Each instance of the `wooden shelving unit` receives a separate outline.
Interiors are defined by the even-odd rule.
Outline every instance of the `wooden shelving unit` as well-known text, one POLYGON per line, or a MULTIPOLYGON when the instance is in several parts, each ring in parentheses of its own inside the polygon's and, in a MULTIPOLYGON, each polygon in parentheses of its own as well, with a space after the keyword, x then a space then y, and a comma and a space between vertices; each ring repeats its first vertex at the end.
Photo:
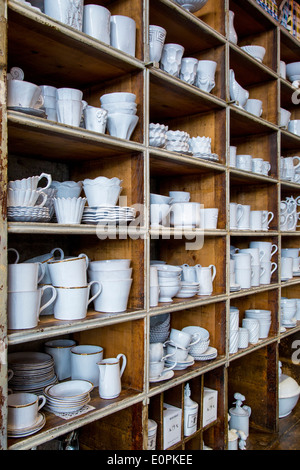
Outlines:
MULTIPOLYGON (((80 449, 147 450, 147 418, 158 422, 157 450, 163 449, 163 402, 184 408, 184 384, 190 383, 192 399, 200 403, 197 430, 191 437, 183 437, 171 450, 201 450, 204 444, 216 450, 227 450, 228 412, 235 392, 243 393, 252 409, 247 449, 270 448, 286 426, 278 417, 278 360, 282 361, 284 371, 300 381, 299 371, 291 360, 294 341, 300 340, 300 323, 282 333, 280 329, 280 296, 300 297, 300 278, 280 282, 280 248, 299 246, 299 228, 294 232, 281 232, 279 226, 279 204, 283 197, 300 195, 300 184, 280 181, 280 156, 292 156, 300 153, 300 137, 278 126, 280 107, 291 110, 293 119, 300 118, 299 107, 290 100, 297 89, 279 76, 279 60, 289 62, 299 60, 300 44, 253 0, 210 0, 197 14, 191 14, 171 0, 94 0, 96 4, 106 6, 112 13, 133 17, 137 25, 137 57, 132 57, 40 13, 17 0, 6 0, 0 4, 0 82, 1 137, 0 222, 0 282, 2 294, 0 298, 0 424, 0 449, 23 450, 43 446, 73 430, 79 430, 80 449), (95 388, 92 393, 92 411, 66 421, 46 411, 46 427, 26 438, 7 440, 7 352, 28 350, 42 351, 46 339, 71 337, 79 343, 102 345, 106 358, 123 352, 127 357, 127 366, 122 379, 122 394, 115 400, 102 400, 95 388), (91 260, 115 258, 132 259, 133 281, 127 311, 119 314, 107 314, 90 310, 83 321, 59 321, 50 316, 42 316, 37 327, 29 330, 8 331, 6 324, 6 296, 7 248, 18 248, 22 260, 48 252, 59 245, 66 255, 87 254, 91 260), (49 223, 6 222, 6 182, 11 180, 43 172, 51 173, 54 179, 81 179, 99 176, 121 176, 128 205, 144 205, 138 233, 135 227, 104 228, 83 224, 72 226, 49 223), (137 97, 139 121, 130 141, 99 134, 6 109, 6 74, 12 66, 22 67, 27 81, 39 84, 80 88, 89 104, 98 106, 101 94, 117 91, 134 92, 137 97), (209 361, 200 361, 163 382, 149 383, 148 362, 151 317, 171 313, 171 327, 180 329, 189 325, 202 326, 210 331, 210 345, 218 349, 218 357, 209 361), (172 303, 149 308, 149 268, 151 259, 161 259, 171 264, 216 265, 217 273, 212 296, 174 299, 172 303), (184 45, 186 56, 217 61, 216 86, 209 94, 162 71, 157 64, 149 63, 148 44, 148 24, 158 24, 167 30, 167 41, 184 45), (166 195, 170 189, 190 191, 192 201, 220 209, 217 230, 151 228, 149 222, 150 191, 166 195), (278 265, 270 284, 230 293, 229 278, 230 246, 246 247, 251 240, 271 241, 279 247, 274 259, 278 265), (214 162, 149 146, 148 129, 152 121, 187 132, 192 136, 209 136, 212 140, 212 151, 220 157, 214 162), (272 310, 272 324, 269 337, 229 355, 229 306, 237 306, 240 311, 240 324, 246 308, 262 308, 272 310), (267 232, 229 230, 229 205, 230 201, 251 205, 252 209, 273 211, 274 218, 267 232), (250 92, 250 97, 263 100, 264 114, 258 119, 229 101, 229 68, 234 69, 238 82, 250 92), (229 167, 229 145, 237 146, 239 153, 261 157, 270 162, 271 170, 268 177, 229 167), (218 391, 218 419, 203 428, 202 423, 204 386, 218 391), (242 50, 240 46, 251 43, 266 47, 266 58, 260 63, 242 50), (235 26, 239 39, 237 46, 227 38, 229 9, 235 12, 235 26), (186 250, 186 244, 197 237, 203 237, 203 246, 186 250)), ((299 417, 299 404, 294 415, 299 417)))

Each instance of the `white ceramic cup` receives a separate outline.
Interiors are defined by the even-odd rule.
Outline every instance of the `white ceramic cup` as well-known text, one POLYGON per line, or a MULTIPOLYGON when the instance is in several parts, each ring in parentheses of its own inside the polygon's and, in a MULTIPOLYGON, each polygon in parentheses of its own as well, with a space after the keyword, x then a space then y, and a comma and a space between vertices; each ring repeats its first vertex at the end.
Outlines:
POLYGON ((250 269, 251 267, 251 253, 247 252, 239 252, 241 251, 238 252, 231 255, 231 256, 235 261, 235 269, 250 269))
POLYGON ((207 267, 203 267, 200 265, 196 265, 195 268, 196 268, 197 280, 199 282, 199 286, 198 295, 203 296, 207 295, 211 295, 213 291, 213 282, 216 276, 216 268, 214 265, 210 265, 207 267))
POLYGON ((186 349, 191 346, 197 344, 200 340, 200 336, 198 335, 191 335, 190 333, 180 330, 173 328, 171 328, 169 339, 172 343, 174 345, 175 345, 180 348, 185 349, 186 349))
POLYGON ((285 79, 286 79, 286 63, 284 61, 280 61, 279 68, 280 77, 281 77, 285 79))
POLYGON ((33 83, 21 80, 7 80, 7 105, 10 107, 21 107, 35 109, 39 109, 44 103, 44 101, 41 88, 33 83))
POLYGON ((192 57, 184 57, 186 58, 182 58, 180 72, 179 78, 187 83, 193 85, 196 79, 197 68, 198 64, 198 59, 196 59, 192 57))
POLYGON ((177 363, 176 360, 174 363, 167 367, 165 367, 165 365, 164 361, 159 361, 155 362, 150 362, 149 365, 149 378, 151 379, 160 378, 164 372, 174 369, 176 367, 177 363))
POLYGON ((165 41, 166 35, 167 33, 165 29, 160 26, 154 25, 149 25, 149 57, 151 62, 155 62, 159 63, 161 58, 163 48, 165 41))
POLYGON ((294 272, 299 272, 300 266, 300 257, 296 258, 293 258, 293 272, 296 273, 294 272))
POLYGON ((149 348, 149 360, 150 362, 154 362, 165 361, 168 357, 172 357, 175 355, 175 351, 165 354, 165 352, 164 348, 165 344, 156 342, 158 343, 150 343, 149 348))
POLYGON ((64 99, 62 100, 57 100, 57 119, 59 123, 76 127, 79 127, 81 122, 83 107, 83 102, 78 100, 70 100, 64 99))
POLYGON ((259 341, 260 331, 260 325, 258 320, 253 318, 244 318, 242 321, 242 327, 247 329, 249 332, 249 343, 254 344, 255 344, 259 341))
POLYGON ((134 19, 126 16, 120 15, 112 15, 110 19, 110 45, 132 56, 135 56, 136 48, 136 23, 134 19))
POLYGON ((232 167, 236 167, 236 161, 237 147, 235 146, 230 146, 229 153, 229 165, 232 167))
POLYGON ((248 99, 245 105, 245 110, 254 115, 258 117, 261 117, 263 110, 262 106, 263 104, 261 100, 255 99, 248 99))
MULTIPOLYGON (((106 280, 101 282, 102 289, 101 294, 97 296, 94 300, 94 310, 99 312, 114 313, 126 311, 128 303, 130 291, 133 280, 131 279, 121 279, 119 280, 114 280, 110 281, 106 280), (118 295, 114 294, 118 291, 118 295)), ((89 274, 91 279, 97 279, 97 273, 94 272, 89 274)), ((92 286, 92 293, 94 293, 95 286, 92 286)))
POLYGON ((54 287, 50 285, 46 285, 34 291, 18 292, 8 292, 8 328, 14 330, 35 328, 38 324, 40 313, 56 300, 56 291, 54 287), (41 303, 43 294, 47 290, 52 290, 52 297, 47 302, 42 305, 41 303))
POLYGON ((164 71, 178 78, 180 74, 181 62, 184 51, 184 47, 179 44, 169 43, 163 46, 162 54, 160 62, 160 68, 164 71))
POLYGON ((233 230, 237 229, 239 222, 243 215, 245 210, 243 206, 243 205, 235 203, 230 203, 229 208, 230 206, 230 229, 233 230))
POLYGON ((175 344, 173 346, 172 341, 171 343, 167 345, 167 354, 173 358, 168 360, 171 361, 178 362, 182 362, 186 361, 187 358, 189 353, 189 349, 182 348, 178 348, 175 344))
POLYGON ((98 297, 101 291, 101 284, 97 281, 93 281, 85 286, 77 287, 64 287, 56 286, 57 297, 53 307, 54 314, 54 318, 62 320, 77 320, 85 318, 87 314, 87 310, 88 306, 92 301, 98 297), (96 292, 89 299, 90 289, 97 286, 96 292))
POLYGON ((44 10, 45 14, 59 21, 80 31, 82 31, 82 26, 83 8, 84 0, 76 0, 76 2, 68 0, 44 0, 44 10))
POLYGON ((251 206, 249 205, 242 205, 243 209, 244 209, 243 212, 242 217, 240 218, 237 226, 238 230, 249 230, 250 228, 250 216, 251 206))
POLYGON ((7 423, 9 428, 13 430, 20 430, 24 429, 29 428, 35 424, 37 419, 39 410, 45 405, 46 401, 46 397, 43 395, 38 395, 33 393, 23 392, 17 392, 8 395, 7 402, 8 410, 7 423))
POLYGON ((238 253, 246 253, 250 254, 251 258, 251 265, 259 265, 261 261, 261 258, 263 255, 259 250, 258 248, 244 248, 242 249, 238 249, 238 253))
POLYGON ((250 213, 250 229, 252 230, 256 230, 260 231, 262 230, 263 214, 261 210, 251 210, 250 213))
POLYGON ((261 282, 261 278, 265 272, 265 267, 260 265, 252 265, 251 270, 252 268, 251 287, 255 287, 259 286, 261 282))
POLYGON ((287 127, 290 120, 291 114, 291 112, 285 109, 281 108, 280 109, 280 119, 279 123, 280 127, 287 127))
POLYGON ((46 268, 42 263, 19 263, 15 264, 8 264, 8 292, 17 291, 15 292, 28 291, 33 291, 37 290, 38 284, 44 276, 46 268))
POLYGON ((263 172, 263 166, 264 160, 261 158, 252 158, 252 171, 255 173, 262 174, 263 172))
POLYGON ((99 133, 105 134, 107 119, 108 112, 105 109, 92 106, 87 106, 83 111, 85 127, 88 130, 99 133))
POLYGON ((151 204, 150 207, 150 223, 152 227, 158 227, 159 225, 163 225, 163 220, 164 222, 166 218, 170 211, 171 207, 169 204, 151 204))
POLYGON ((293 258, 289 257, 282 257, 281 260, 281 280, 285 280, 292 279, 293 277, 293 258))
POLYGON ((93 345, 78 345, 71 348, 70 353, 71 361, 71 379, 74 380, 78 379, 90 381, 96 388, 99 384, 99 369, 97 363, 103 359, 103 349, 101 346, 93 345))
POLYGON ((107 129, 110 135, 116 137, 128 140, 132 137, 133 132, 137 125, 139 118, 137 115, 133 115, 121 113, 116 113, 112 114, 108 114, 107 119, 107 129))
POLYGON ((265 271, 261 273, 260 280, 260 284, 265 285, 270 284, 271 282, 272 274, 276 271, 277 267, 277 263, 269 261, 265 262, 264 260, 262 263, 261 261, 261 267, 265 269, 265 271))
POLYGON ((198 63, 195 84, 200 90, 210 93, 215 86, 215 77, 217 65, 217 62, 210 60, 199 60, 198 63))
POLYGON ((268 176, 269 172, 271 169, 271 165, 268 161, 264 161, 262 164, 262 174, 268 176))
POLYGON ((110 11, 106 8, 102 6, 94 4, 84 5, 83 12, 83 24, 82 28, 83 32, 106 44, 110 45, 110 21, 111 15, 110 11))
POLYGON ((71 377, 71 356, 70 352, 71 348, 75 346, 76 342, 70 339, 59 339, 47 341, 44 345, 44 351, 53 357, 54 361, 55 372, 59 381, 66 379, 71 377))
POLYGON ((270 211, 266 210, 263 210, 262 213, 263 213, 262 230, 268 230, 270 222, 274 219, 274 213, 270 211))
POLYGON ((290 120, 288 124, 288 130, 293 133, 297 135, 300 135, 300 119, 295 119, 297 120, 290 120))
POLYGON ((87 269, 89 264, 89 260, 87 256, 83 253, 77 256, 79 257, 66 258, 62 260, 52 260, 47 263, 52 285, 62 287, 79 287, 86 286, 87 282, 87 269))
POLYGON ((245 155, 239 154, 237 155, 236 156, 236 167, 239 169, 247 171, 252 171, 252 156, 250 155, 245 155))
POLYGON ((249 245, 250 248, 258 248, 261 254, 261 262, 264 262, 272 260, 271 259, 278 250, 278 246, 275 244, 270 243, 272 242, 255 241, 251 241, 249 245))
POLYGON ((82 101, 83 97, 83 93, 81 90, 73 88, 63 87, 61 88, 57 88, 56 94, 57 100, 64 100, 68 101, 72 100, 77 101, 82 101))
POLYGON ((251 267, 247 268, 236 268, 235 271, 235 276, 236 282, 241 288, 242 289, 248 289, 251 287, 251 283, 253 272, 251 267))
POLYGON ((219 210, 218 208, 201 208, 200 211, 200 227, 204 229, 217 229, 218 220, 219 210))

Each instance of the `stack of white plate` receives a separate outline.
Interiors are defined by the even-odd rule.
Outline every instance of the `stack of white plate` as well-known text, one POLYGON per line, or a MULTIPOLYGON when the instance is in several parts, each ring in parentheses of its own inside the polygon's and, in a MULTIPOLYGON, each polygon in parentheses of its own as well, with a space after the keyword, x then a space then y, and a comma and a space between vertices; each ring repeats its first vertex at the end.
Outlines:
POLYGON ((90 402, 90 393, 93 388, 93 384, 91 382, 84 380, 71 380, 69 381, 63 382, 45 387, 44 392, 46 399, 45 410, 55 413, 70 413, 78 411, 90 402))
POLYGON ((8 367, 13 371, 13 375, 9 383, 9 388, 16 392, 26 392, 39 394, 43 392, 44 387, 57 383, 57 379, 54 368, 54 360, 49 354, 38 352, 16 352, 8 354, 8 367))
POLYGON ((199 289, 199 283, 195 282, 181 281, 180 285, 181 285, 180 291, 176 294, 176 297, 179 298, 188 298, 192 297, 196 295, 199 289))
POLYGON ((136 214, 135 209, 130 207, 111 206, 91 207, 88 206, 83 209, 82 223, 91 224, 106 223, 126 223, 131 221, 135 219, 136 214))
POLYGON ((216 358, 218 354, 217 349, 213 347, 209 346, 205 352, 201 354, 197 357, 197 360, 202 361, 211 360, 216 358))
POLYGON ((48 207, 21 207, 15 206, 17 207, 7 207, 7 216, 9 221, 22 222, 49 222, 51 219, 50 211, 48 207))
POLYGON ((199 334, 200 336, 200 341, 190 347, 189 348, 189 354, 196 360, 203 360, 198 358, 203 356, 203 355, 207 350, 209 346, 210 340, 210 336, 209 331, 204 328, 197 326, 189 326, 183 328, 182 331, 188 333, 192 335, 192 343, 199 334))

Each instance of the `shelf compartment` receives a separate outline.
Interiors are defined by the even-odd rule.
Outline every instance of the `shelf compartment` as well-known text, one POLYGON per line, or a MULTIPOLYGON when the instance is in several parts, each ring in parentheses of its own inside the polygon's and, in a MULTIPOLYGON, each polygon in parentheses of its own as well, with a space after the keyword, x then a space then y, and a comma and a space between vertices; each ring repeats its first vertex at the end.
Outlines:
MULTIPOLYGON (((8 33, 8 67, 17 66, 24 69, 26 80, 36 83, 37 77, 36 71, 38 68, 38 81, 46 84, 55 86, 58 82, 65 82, 68 86, 76 88, 119 77, 135 70, 141 70, 144 66, 139 60, 113 48, 83 33, 54 20, 44 14, 40 14, 14 0, 9 0, 8 17, 9 24, 8 33)), ((141 58, 142 50, 142 42, 141 29, 138 25, 139 31, 138 35, 140 39, 137 43, 137 53, 141 58)), ((135 8, 139 3, 135 1, 135 8)))
POLYGON ((79 128, 67 126, 40 118, 32 117, 16 112, 8 112, 8 149, 10 154, 46 159, 62 162, 71 161, 77 161, 83 158, 87 160, 95 159, 99 159, 99 156, 110 157, 138 152, 142 152, 144 147, 135 142, 113 137, 103 134, 99 134, 79 128))
POLYGON ((150 24, 160 25, 167 30, 167 42, 173 42, 175 38, 180 38, 191 49, 196 46, 199 47, 199 35, 201 35, 201 43, 200 47, 204 49, 220 44, 223 39, 219 33, 224 34, 224 3, 220 0, 211 3, 206 5, 193 15, 172 0, 156 0, 151 2, 150 7, 150 24))
POLYGON ((278 384, 277 363, 277 344, 274 342, 230 362, 230 366, 228 369, 228 405, 230 409, 234 400, 234 393, 238 392, 245 396, 245 400, 244 404, 251 407, 250 425, 249 436, 247 440, 247 449, 251 444, 252 437, 255 438, 255 431, 277 432, 277 401, 278 395, 277 388, 278 384))
POLYGON ((233 105, 230 105, 230 119, 229 123, 230 127, 230 133, 231 139, 239 138, 244 137, 264 135, 278 130, 277 126, 263 119, 250 114, 243 109, 240 109, 233 105))
POLYGON ((286 64, 299 61, 299 41, 294 37, 282 26, 281 25, 280 32, 280 60, 284 61, 286 64))

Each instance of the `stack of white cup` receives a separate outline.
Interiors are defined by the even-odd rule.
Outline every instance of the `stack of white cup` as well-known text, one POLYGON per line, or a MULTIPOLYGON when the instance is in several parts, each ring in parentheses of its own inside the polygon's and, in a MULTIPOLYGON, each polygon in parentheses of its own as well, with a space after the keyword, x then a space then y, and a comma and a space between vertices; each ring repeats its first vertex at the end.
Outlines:
POLYGON ((265 270, 265 269, 261 264, 261 256, 258 248, 243 248, 245 249, 240 249, 239 248, 238 253, 246 253, 250 254, 251 268, 251 287, 256 287, 260 285, 260 279, 263 274, 264 274, 265 270))
POLYGON ((260 241, 251 241, 249 245, 250 248, 258 248, 260 253, 260 266, 266 270, 260 275, 260 284, 264 285, 266 284, 270 284, 272 275, 277 269, 277 263, 271 261, 272 257, 278 250, 278 246, 270 242, 260 241))
POLYGON ((229 334, 229 353, 232 354, 237 352, 238 350, 239 338, 239 309, 235 307, 230 307, 230 313, 229 334))
POLYGON ((237 284, 243 289, 249 289, 251 286, 252 274, 251 261, 251 257, 250 253, 235 253, 231 256, 235 261, 235 279, 237 284))
POLYGON ((281 325, 284 326, 288 326, 295 325, 295 323, 297 319, 297 300, 283 297, 282 296, 280 305, 281 325))
POLYGON ((255 344, 259 341, 260 329, 260 325, 258 320, 253 318, 243 318, 242 323, 242 327, 247 329, 249 332, 249 343, 254 344, 255 344))
POLYGON ((47 85, 43 85, 41 86, 40 86, 44 100, 44 103, 42 109, 44 109, 46 113, 47 117, 48 120, 57 121, 56 99, 57 89, 58 88, 51 86, 47 85))
POLYGON ((176 350, 169 354, 165 354, 165 347, 168 342, 164 343, 150 343, 149 348, 149 377, 150 381, 160 380, 163 376, 165 374, 169 371, 173 369, 177 364, 176 360, 171 366, 165 367, 165 361, 167 358, 174 357, 176 350))
POLYGON ((81 90, 70 88, 58 88, 57 91, 57 99, 56 103, 57 117, 57 121, 63 124, 78 127, 80 126, 80 124, 84 107, 84 103, 82 100, 83 96, 83 92, 81 90))

